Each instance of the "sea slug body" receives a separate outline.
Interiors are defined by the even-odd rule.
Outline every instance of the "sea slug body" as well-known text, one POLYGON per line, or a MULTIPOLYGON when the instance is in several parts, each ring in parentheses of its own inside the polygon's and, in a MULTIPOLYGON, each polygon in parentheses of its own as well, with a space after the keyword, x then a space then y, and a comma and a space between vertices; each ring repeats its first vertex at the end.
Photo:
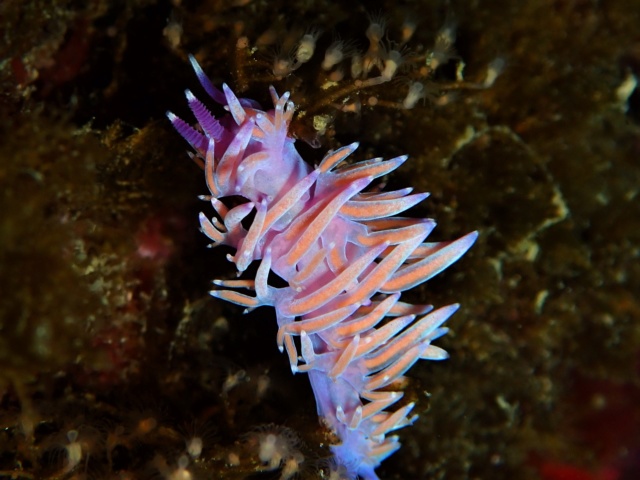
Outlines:
POLYGON ((357 142, 329 152, 315 169, 301 158, 287 129, 295 110, 288 93, 278 96, 273 86, 270 90, 275 109, 265 112, 255 101, 237 98, 225 84, 220 91, 208 79, 194 58, 190 59, 203 89, 230 113, 216 120, 191 92, 186 92, 188 103, 200 127, 195 128, 169 112, 168 119, 195 151, 195 156, 203 166, 211 203, 218 217, 200 216, 201 230, 217 245, 229 245, 236 253, 227 257, 242 273, 253 260, 260 263, 254 280, 214 280, 221 289, 210 292, 213 296, 247 307, 274 306, 279 328, 276 341, 281 351, 286 351, 293 372, 305 372, 309 375, 321 421, 339 437, 341 443, 331 447, 336 463, 350 478, 377 479, 376 466, 400 447, 398 437, 389 433, 415 422, 417 415, 409 416, 415 404, 409 403, 393 411, 389 409, 404 396, 400 389, 406 371, 420 359, 441 360, 447 358, 446 352, 431 342, 447 332, 443 324, 459 306, 451 305, 434 310, 429 305, 414 305, 399 301, 401 293, 431 278, 459 259, 475 243, 477 232, 470 233, 454 241, 430 243, 425 240, 436 224, 431 220, 395 216, 422 201, 428 195, 405 189, 390 192, 364 191, 376 179, 396 169, 406 161, 406 155, 385 161, 377 158, 346 165, 341 163, 358 148, 357 142), (286 281, 288 286, 278 289, 267 283, 270 270, 286 281), (242 197, 247 201, 229 209, 221 199, 230 196, 242 197), (241 221, 253 212, 254 217, 247 231, 241 221))

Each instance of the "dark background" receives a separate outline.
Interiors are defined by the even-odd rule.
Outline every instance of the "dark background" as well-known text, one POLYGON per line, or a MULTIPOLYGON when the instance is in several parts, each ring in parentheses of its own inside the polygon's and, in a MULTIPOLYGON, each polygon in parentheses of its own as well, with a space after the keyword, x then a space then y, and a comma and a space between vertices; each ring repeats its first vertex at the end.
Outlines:
MULTIPOLYGON (((290 90, 301 109, 317 107, 335 120, 317 150, 298 142, 303 157, 316 163, 327 149, 358 140, 362 145, 355 158, 409 154, 410 160, 387 180, 390 186, 432 192, 414 213, 438 220, 434 240, 450 239, 478 228, 481 237, 470 252, 444 274, 407 294, 410 300, 438 305, 459 301, 463 308, 447 323, 452 332, 437 343, 452 354, 446 363, 423 362, 411 370, 407 397, 416 400, 420 421, 400 433, 404 447, 377 470, 383 479, 449 479, 631 480, 640 477, 640 202, 640 94, 632 82, 640 73, 640 1, 621 0, 295 2, 275 1, 4 1, 0 9, 0 474, 22 478, 169 478, 191 437, 203 438, 203 454, 187 467, 194 478, 278 478, 278 473, 261 473, 254 440, 257 428, 293 431, 305 456, 300 478, 320 478, 331 440, 317 422, 313 397, 305 375, 291 376, 286 358, 276 350, 274 313, 264 308, 242 317, 241 308, 208 297, 209 280, 233 275, 222 249, 210 250, 198 230, 197 213, 211 208, 196 197, 207 192, 200 170, 185 155, 186 146, 163 115, 169 109, 190 120, 183 94, 185 87, 204 97, 186 57, 194 53, 216 85, 226 81, 241 95, 269 105, 268 85, 290 90), (438 72, 429 89, 448 100, 420 102, 412 111, 395 108, 405 95, 409 78, 420 78, 419 66, 404 65, 396 80, 371 91, 380 101, 351 115, 324 104, 318 67, 311 62, 281 81, 269 72, 276 49, 313 27, 322 29, 316 60, 336 35, 364 49, 369 16, 386 16, 389 39, 398 39, 405 17, 415 20, 418 28, 406 47, 407 58, 428 51, 443 23, 457 23, 456 62, 438 72), (482 82, 489 62, 500 57, 506 69, 490 88, 449 91, 461 58, 468 83, 482 82), (83 453, 80 465, 67 469, 74 430, 83 453), (235 49, 241 35, 257 50, 250 54, 235 49), (239 454, 239 465, 229 466, 229 454, 239 454)), ((307 141, 308 119, 300 115, 294 125, 307 141)))

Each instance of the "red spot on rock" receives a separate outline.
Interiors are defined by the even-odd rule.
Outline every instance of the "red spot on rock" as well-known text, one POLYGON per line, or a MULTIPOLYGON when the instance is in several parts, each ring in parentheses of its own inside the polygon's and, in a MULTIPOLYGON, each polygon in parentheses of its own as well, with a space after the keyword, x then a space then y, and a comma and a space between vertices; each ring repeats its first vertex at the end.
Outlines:
POLYGON ((598 471, 594 472, 567 464, 551 462, 546 462, 541 465, 540 470, 540 475, 543 480, 617 480, 619 477, 619 473, 616 469, 610 468, 604 468, 598 471))
POLYGON ((47 95, 51 90, 72 80, 80 73, 87 60, 89 54, 91 33, 90 25, 88 19, 80 19, 70 33, 68 37, 62 46, 54 56, 52 66, 40 71, 40 77, 43 83, 43 95, 47 95))
POLYGON ((155 215, 146 218, 141 224, 139 229, 135 236, 137 247, 137 255, 142 258, 154 260, 162 262, 168 260, 174 251, 174 245, 172 237, 168 231, 173 229, 167 224, 176 220, 160 215, 155 215))
POLYGON ((10 62, 12 72, 17 84, 23 86, 31 82, 32 78, 23 62, 21 58, 13 57, 10 62))

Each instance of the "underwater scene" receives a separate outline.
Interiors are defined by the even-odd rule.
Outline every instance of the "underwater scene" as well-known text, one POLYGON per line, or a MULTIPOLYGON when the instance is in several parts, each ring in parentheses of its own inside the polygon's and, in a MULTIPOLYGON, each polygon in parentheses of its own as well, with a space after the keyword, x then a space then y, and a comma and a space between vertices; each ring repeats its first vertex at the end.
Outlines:
POLYGON ((3 1, 0 7, 0 361, 0 479, 333 480, 636 480, 640 475, 640 0, 500 0, 294 1, 239 0, 3 1))

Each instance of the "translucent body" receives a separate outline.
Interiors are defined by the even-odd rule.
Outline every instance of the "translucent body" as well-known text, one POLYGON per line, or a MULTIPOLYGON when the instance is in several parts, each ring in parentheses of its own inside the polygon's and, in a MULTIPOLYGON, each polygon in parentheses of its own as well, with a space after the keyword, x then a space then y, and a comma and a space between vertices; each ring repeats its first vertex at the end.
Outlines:
POLYGON ((267 305, 275 307, 279 328, 277 342, 282 352, 286 350, 293 373, 308 372, 321 421, 342 440, 331 448, 337 461, 352 478, 376 479, 375 468, 400 446, 397 436, 388 434, 415 421, 416 416, 409 417, 413 403, 389 410, 403 395, 395 388, 402 383, 404 373, 419 359, 446 359, 446 352, 430 343, 448 331, 442 325, 458 306, 452 305, 433 311, 429 305, 411 305, 400 301, 400 293, 431 278, 461 257, 475 243, 476 231, 452 242, 424 242, 436 224, 431 220, 395 216, 426 198, 427 194, 412 194, 410 189, 388 192, 365 192, 375 179, 396 169, 406 160, 404 156, 385 161, 377 158, 341 167, 341 163, 359 146, 355 143, 328 153, 315 169, 301 159, 287 130, 295 107, 271 88, 274 110, 264 112, 254 101, 237 98, 225 84, 222 92, 213 86, 193 58, 192 63, 204 88, 215 101, 225 105, 230 114, 216 120, 189 91, 186 97, 201 129, 197 130, 170 113, 169 119, 203 161, 211 202, 220 219, 200 214, 201 229, 216 245, 225 243, 236 250, 229 258, 242 273, 252 261, 261 261, 255 279, 213 282, 226 289, 212 291, 211 295, 251 308, 267 305), (271 270, 289 283, 285 288, 274 288, 266 282, 271 270), (220 199, 231 195, 246 198, 246 202, 229 210, 220 199), (251 226, 246 230, 240 221, 255 212, 251 226), (254 291, 250 296, 236 289, 254 291), (299 349, 293 338, 299 337, 299 349))

